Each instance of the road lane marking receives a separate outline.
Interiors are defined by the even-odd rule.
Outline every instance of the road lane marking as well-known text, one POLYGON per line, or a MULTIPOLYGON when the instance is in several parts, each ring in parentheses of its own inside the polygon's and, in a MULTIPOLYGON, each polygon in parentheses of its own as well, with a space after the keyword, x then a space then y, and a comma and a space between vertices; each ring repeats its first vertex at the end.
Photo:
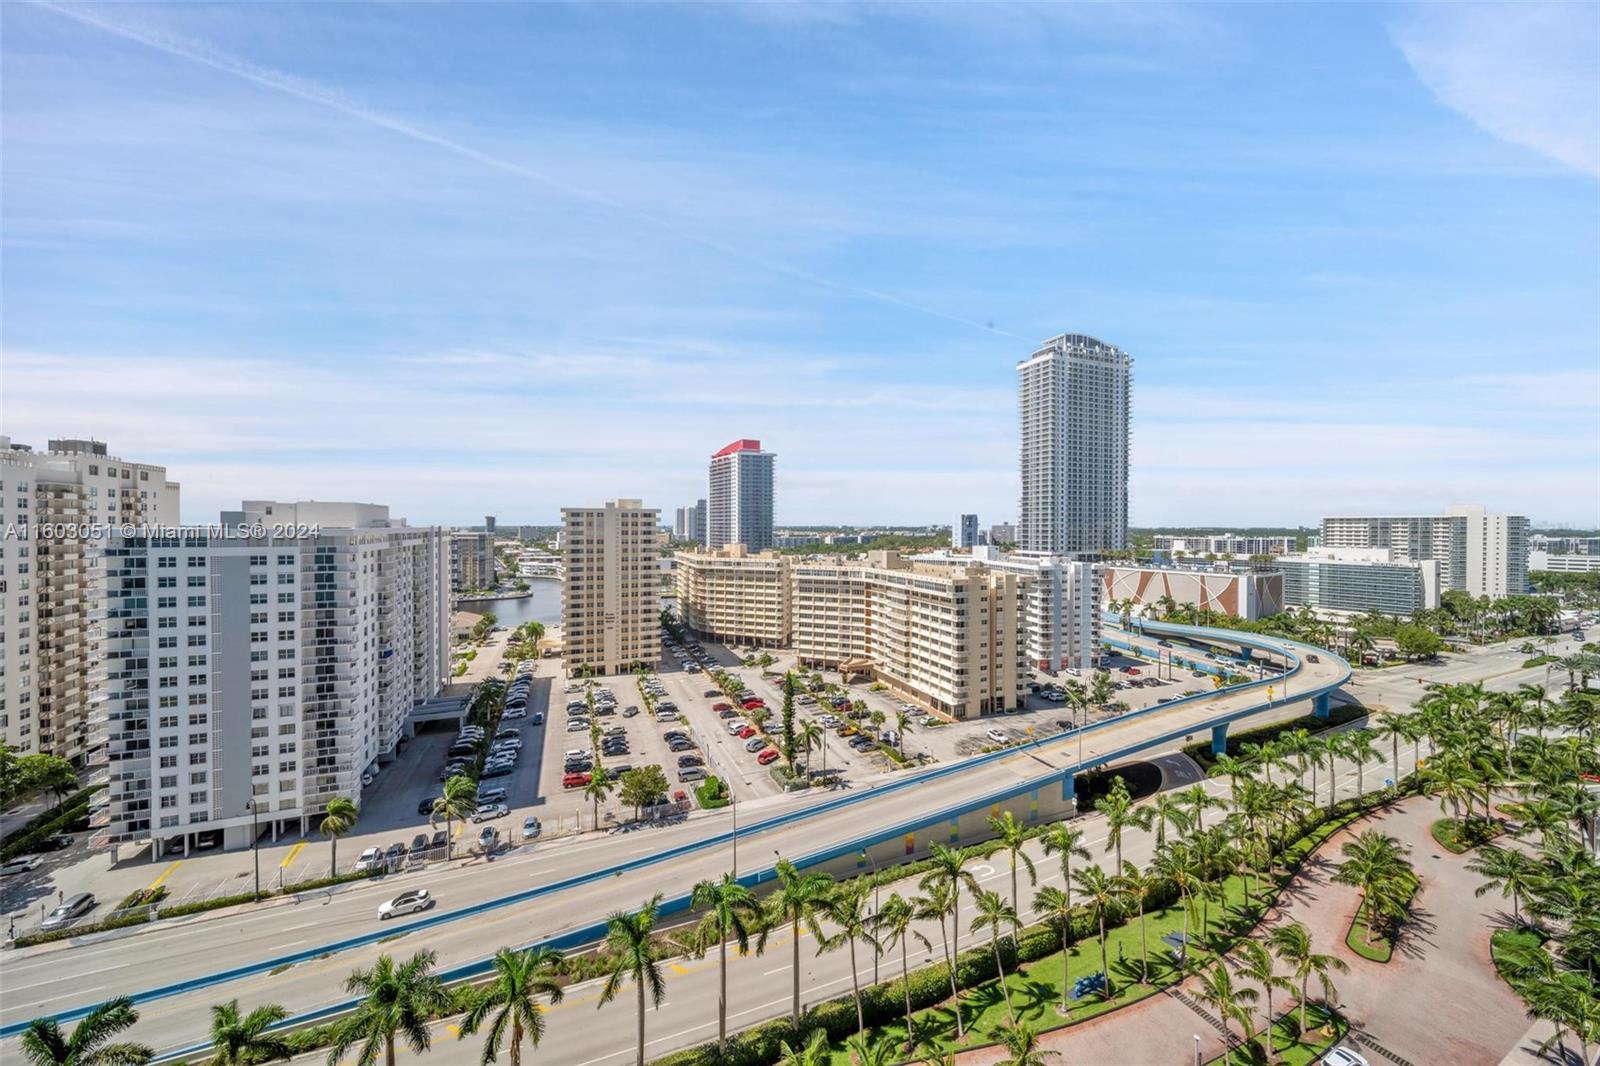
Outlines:
POLYGON ((294 845, 280 863, 280 868, 286 869, 294 863, 298 856, 305 846, 305 842, 302 841, 294 845))
POLYGON ((674 963, 668 967, 675 973, 686 975, 692 972, 690 969, 680 964, 674 963))
POLYGON ((171 863, 157 878, 148 885, 146 891, 151 891, 162 885, 168 878, 184 861, 180 859, 171 863))

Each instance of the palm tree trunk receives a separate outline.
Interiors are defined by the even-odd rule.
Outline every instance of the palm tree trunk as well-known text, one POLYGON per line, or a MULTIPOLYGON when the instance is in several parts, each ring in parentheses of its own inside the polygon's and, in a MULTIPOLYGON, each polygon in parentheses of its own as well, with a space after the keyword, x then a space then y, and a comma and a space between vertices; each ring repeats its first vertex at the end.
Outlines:
POLYGON ((1148 957, 1145 920, 1143 900, 1141 899, 1139 905, 1139 918, 1141 942, 1141 978, 1144 983, 1148 983, 1148 957))
POLYGON ((998 927, 991 931, 992 948, 997 967, 998 978, 1011 1024, 1015 1025, 1016 1021, 1009 996, 1009 990, 1005 980, 1005 973, 998 945, 998 927))
POLYGON ((331 855, 329 877, 337 877, 337 853, 336 849, 337 843, 337 837, 330 834, 330 845, 331 855))
POLYGON ((1020 912, 1018 894, 1017 857, 1017 852, 1013 851, 1011 857, 1011 881, 1013 910, 1020 912))
POLYGON ((855 938, 852 934, 849 938, 853 995, 858 1021, 858 1035, 864 1035, 864 1015, 859 985, 855 938))
POLYGON ((952 953, 949 939, 946 932, 944 916, 941 912, 940 922, 941 939, 945 954, 951 989, 952 1002, 955 1013, 958 1040, 964 1037, 956 976, 955 959, 952 953))
POLYGON ((901 937, 902 959, 902 979, 906 1017, 907 1035, 906 1047, 908 1051, 914 1046, 912 1020, 911 1001, 909 991, 909 972, 907 948, 906 941, 910 932, 904 932, 901 937))
POLYGON ((1102 969, 1104 977, 1104 994, 1106 1001, 1112 997, 1112 980, 1109 968, 1107 950, 1106 930, 1104 909, 1102 907, 1099 920, 1100 948, 1102 959, 1102 969))
POLYGON ((1070 1009, 1068 994, 1068 989, 1070 985, 1070 947, 1068 942, 1070 933, 1070 917, 1064 917, 1062 921, 1063 987, 1061 1010, 1063 1016, 1069 1015, 1070 1009))
POLYGON ((1272 987, 1270 983, 1265 986, 1267 1010, 1264 1026, 1267 1060, 1271 1063, 1275 1058, 1272 1040, 1272 1029, 1274 1022, 1274 1018, 1272 1006, 1272 987))
POLYGON ((800 930, 798 917, 792 922, 792 958, 793 980, 792 1005, 792 1020, 798 1033, 800 1010, 800 977, 799 964, 800 960, 799 941, 800 930))
POLYGON ((635 973, 635 979, 637 994, 637 1051, 636 1062, 637 1066, 645 1066, 645 1008, 646 1004, 643 974, 635 973))
POLYGON ((510 1066, 520 1066, 520 1047, 523 1031, 520 1017, 513 1013, 512 1024, 511 1043, 509 1051, 509 1058, 510 1066))
POLYGON ((453 821, 447 812, 447 839, 446 843, 447 851, 447 862, 453 858, 453 840, 454 836, 453 829, 453 821))
POLYGON ((720 961, 718 1016, 719 1024, 719 1047, 725 1050, 726 1041, 727 945, 726 930, 722 928, 719 949, 720 961))
POLYGON ((385 1037, 385 1058, 386 1066, 395 1066, 396 1061, 394 1037, 392 1033, 385 1037))

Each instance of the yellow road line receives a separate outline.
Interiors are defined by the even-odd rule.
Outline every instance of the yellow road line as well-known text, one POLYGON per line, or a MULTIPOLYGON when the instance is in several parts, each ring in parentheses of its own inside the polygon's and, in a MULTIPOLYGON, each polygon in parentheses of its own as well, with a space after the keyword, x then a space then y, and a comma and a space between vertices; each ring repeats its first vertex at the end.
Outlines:
POLYGON ((689 968, 682 965, 674 963, 668 967, 675 973, 686 975, 692 972, 689 968))
POLYGON ((153 881, 147 887, 147 891, 152 890, 162 885, 175 870, 182 864, 183 860, 179 860, 172 863, 153 881))
POLYGON ((280 867, 285 869, 292 865, 297 858, 300 852, 305 846, 305 842, 300 842, 295 844, 280 863, 280 867))

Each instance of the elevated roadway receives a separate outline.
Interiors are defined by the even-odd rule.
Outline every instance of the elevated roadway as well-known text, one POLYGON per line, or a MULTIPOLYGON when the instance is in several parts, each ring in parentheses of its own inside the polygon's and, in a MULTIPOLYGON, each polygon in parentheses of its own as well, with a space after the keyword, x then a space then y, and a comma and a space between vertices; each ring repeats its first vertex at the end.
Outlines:
MULTIPOLYGON (((203 1037, 209 1005, 238 996, 246 1004, 277 1002, 303 1021, 345 1009, 344 977, 380 954, 433 949, 445 974, 459 979, 481 971, 489 954, 505 945, 575 946, 594 940, 607 912, 632 908, 660 892, 666 911, 682 910, 692 884, 733 868, 734 837, 728 819, 705 818, 666 828, 535 848, 489 863, 407 877, 404 888, 427 887, 441 900, 434 912, 390 923, 378 923, 375 908, 400 886, 379 881, 319 897, 155 925, 74 945, 64 943, 8 954, 0 978, 0 1037, 13 1037, 28 1020, 45 1014, 70 1022, 113 995, 130 994, 140 1006, 139 1040, 171 1051, 203 1037)), ((1230 722, 1273 712, 1303 713, 1302 700, 1325 708, 1327 697, 1349 679, 1348 665, 1329 653, 1278 639, 1149 622, 1145 632, 1247 644, 1286 659, 1290 693, 1278 676, 1153 707, 1065 734, 809 801, 802 799, 738 830, 738 873, 750 884, 769 880, 779 854, 804 865, 821 864, 1051 787, 1070 798, 1074 774, 1225 731, 1230 722)))

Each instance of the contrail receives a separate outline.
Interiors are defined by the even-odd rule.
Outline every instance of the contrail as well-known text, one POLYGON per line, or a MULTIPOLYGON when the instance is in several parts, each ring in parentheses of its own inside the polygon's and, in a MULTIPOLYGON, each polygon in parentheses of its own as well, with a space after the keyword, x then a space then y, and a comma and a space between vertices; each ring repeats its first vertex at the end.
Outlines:
POLYGON ((106 18, 84 7, 41 0, 39 6, 57 15, 333 111, 538 184, 565 197, 586 201, 648 224, 681 239, 765 270, 846 295, 876 301, 997 335, 1018 339, 1014 335, 995 327, 917 303, 880 290, 838 282, 723 243, 598 192, 570 187, 535 169, 476 148, 362 104, 329 87, 224 52, 203 41, 152 28, 131 25, 106 18))

